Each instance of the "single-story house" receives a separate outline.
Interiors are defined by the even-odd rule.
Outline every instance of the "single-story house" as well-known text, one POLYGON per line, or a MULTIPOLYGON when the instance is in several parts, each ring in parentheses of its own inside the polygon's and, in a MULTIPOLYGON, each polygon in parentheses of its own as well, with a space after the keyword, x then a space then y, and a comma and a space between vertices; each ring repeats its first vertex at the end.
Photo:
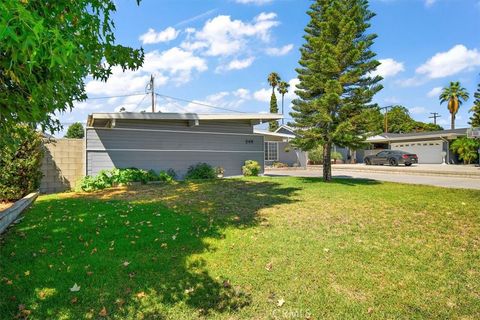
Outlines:
POLYGON ((371 150, 366 150, 362 152, 357 151, 357 161, 362 162, 365 156, 378 152, 385 149, 399 150, 417 154, 420 163, 431 164, 440 164, 444 162, 451 164, 458 163, 457 157, 450 149, 450 143, 457 138, 467 135, 467 128, 462 129, 409 133, 400 134, 386 133, 368 138, 367 141, 372 145, 371 150))
POLYGON ((264 165, 264 136, 254 132, 254 126, 261 123, 281 119, 281 114, 250 114, 246 113, 230 114, 163 113, 141 113, 121 112, 119 113, 94 113, 88 116, 86 131, 86 175, 96 175, 101 169, 124 168, 133 167, 156 171, 174 169, 180 179, 184 176, 190 166, 199 162, 204 162, 216 167, 224 168, 225 176, 242 175, 242 167, 246 160, 254 160, 260 163, 263 173, 264 165))
POLYGON ((290 141, 296 137, 294 129, 282 124, 276 131, 272 132, 255 129, 254 133, 264 136, 265 152, 264 156, 265 166, 271 166, 275 163, 279 163, 294 167, 306 167, 308 160, 308 156, 307 152, 298 149, 291 145, 290 141))

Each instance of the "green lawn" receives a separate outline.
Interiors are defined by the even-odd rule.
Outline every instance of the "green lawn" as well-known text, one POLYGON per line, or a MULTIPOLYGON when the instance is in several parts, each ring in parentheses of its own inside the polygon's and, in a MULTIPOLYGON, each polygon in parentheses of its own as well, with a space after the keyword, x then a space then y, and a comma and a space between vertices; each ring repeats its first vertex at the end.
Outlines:
POLYGON ((350 319, 357 318, 380 319, 445 318, 478 319, 480 315, 480 192, 354 180, 337 180, 329 185, 316 179, 294 178, 251 178, 156 186, 143 186, 113 189, 92 194, 59 194, 40 197, 21 222, 3 235, 0 244, 0 319, 27 316, 31 319, 75 319, 90 318, 135 319, 189 319, 193 318, 248 319, 350 319), (81 288, 76 292, 69 291, 75 283, 81 288))

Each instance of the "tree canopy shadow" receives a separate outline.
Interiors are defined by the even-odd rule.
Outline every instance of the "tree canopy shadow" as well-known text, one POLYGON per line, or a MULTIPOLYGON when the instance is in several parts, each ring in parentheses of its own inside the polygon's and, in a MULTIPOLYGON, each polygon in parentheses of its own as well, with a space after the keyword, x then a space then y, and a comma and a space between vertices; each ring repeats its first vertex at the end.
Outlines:
POLYGON ((30 209, 21 223, 2 236, 0 244, 0 274, 0 314, 14 317, 29 309, 37 317, 97 318, 104 306, 111 318, 134 319, 161 319, 167 317, 169 306, 184 305, 199 316, 211 313, 232 312, 249 304, 251 299, 248 290, 220 277, 209 274, 208 267, 199 254, 213 249, 207 239, 223 239, 225 227, 248 228, 262 223, 262 218, 258 213, 261 209, 292 202, 297 188, 284 187, 274 181, 225 179, 217 181, 175 183, 174 185, 136 186, 111 189, 91 194, 69 194, 44 196, 30 209), (77 292, 69 292, 75 282, 82 288, 77 292), (24 310, 19 310, 19 305, 23 305, 24 310))

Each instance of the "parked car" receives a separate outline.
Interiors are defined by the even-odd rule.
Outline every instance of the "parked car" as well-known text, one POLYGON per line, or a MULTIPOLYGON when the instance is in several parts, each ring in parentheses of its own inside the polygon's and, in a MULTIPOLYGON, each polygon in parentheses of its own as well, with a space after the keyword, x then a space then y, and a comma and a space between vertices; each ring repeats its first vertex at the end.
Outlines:
POLYGON ((403 151, 393 150, 386 150, 380 152, 375 155, 372 155, 365 157, 364 161, 366 165, 382 165, 387 164, 393 166, 398 166, 399 164, 403 164, 406 166, 410 166, 414 164, 418 163, 418 158, 416 154, 408 153, 403 151))

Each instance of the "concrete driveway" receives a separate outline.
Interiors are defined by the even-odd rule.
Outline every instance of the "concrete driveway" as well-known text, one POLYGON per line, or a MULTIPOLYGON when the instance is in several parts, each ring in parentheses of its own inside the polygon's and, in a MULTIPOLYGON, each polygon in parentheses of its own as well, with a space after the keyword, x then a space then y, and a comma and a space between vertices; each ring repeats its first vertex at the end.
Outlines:
MULTIPOLYGON (((408 171, 408 173, 395 171, 385 172, 387 171, 372 170, 371 171, 354 169, 350 170, 347 168, 336 169, 334 165, 332 175, 337 178, 346 178, 369 179, 381 181, 393 182, 411 184, 429 185, 450 188, 454 188, 475 189, 480 190, 480 175, 465 175, 461 174, 457 176, 452 174, 444 176, 436 174, 431 174, 412 171, 408 171)), ((318 168, 303 170, 290 170, 278 169, 266 170, 265 174, 271 176, 289 176, 312 177, 322 177, 322 171, 318 168)), ((473 168, 480 171, 480 169, 472 167, 473 168)))

